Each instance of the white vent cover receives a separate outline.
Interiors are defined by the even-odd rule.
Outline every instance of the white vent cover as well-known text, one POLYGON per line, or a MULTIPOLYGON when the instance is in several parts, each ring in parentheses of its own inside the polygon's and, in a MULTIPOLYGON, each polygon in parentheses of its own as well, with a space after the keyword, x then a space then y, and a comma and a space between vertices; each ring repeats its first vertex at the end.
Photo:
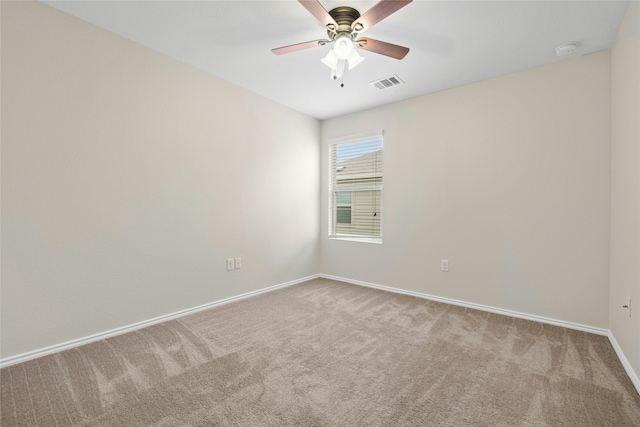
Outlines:
POLYGON ((399 85, 404 83, 398 76, 394 74, 394 75, 370 82, 371 85, 376 88, 381 90, 384 89, 399 85))

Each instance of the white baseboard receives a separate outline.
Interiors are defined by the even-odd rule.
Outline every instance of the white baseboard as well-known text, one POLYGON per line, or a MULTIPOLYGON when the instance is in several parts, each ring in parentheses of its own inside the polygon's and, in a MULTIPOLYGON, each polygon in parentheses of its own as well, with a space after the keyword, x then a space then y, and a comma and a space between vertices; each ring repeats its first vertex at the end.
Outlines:
POLYGON ((617 355, 620 361, 632 382, 639 394, 640 394, 640 380, 638 376, 632 367, 618 343, 613 334, 610 330, 607 336, 608 336, 609 340, 617 355))
POLYGON ((478 304, 427 294, 396 288, 359 281, 328 275, 320 273, 319 277, 325 278, 377 289, 421 298, 445 303, 479 310, 538 322, 601 335, 608 336, 610 330, 570 322, 504 309, 478 304))
POLYGON ((0 368, 20 363, 47 355, 76 347, 136 330, 159 323, 188 315, 218 306, 250 297, 263 293, 290 286, 320 277, 319 274, 314 275, 276 285, 250 292, 216 301, 195 307, 183 310, 144 321, 85 337, 10 357, 0 360, 0 368))

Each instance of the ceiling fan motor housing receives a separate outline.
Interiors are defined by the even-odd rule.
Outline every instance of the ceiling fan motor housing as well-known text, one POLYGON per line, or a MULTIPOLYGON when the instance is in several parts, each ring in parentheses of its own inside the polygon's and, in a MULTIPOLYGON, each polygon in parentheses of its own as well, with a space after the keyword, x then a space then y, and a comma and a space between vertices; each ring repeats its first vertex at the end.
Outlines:
POLYGON ((347 35, 352 39, 359 28, 354 28, 354 34, 353 36, 351 27, 354 21, 362 15, 355 9, 347 6, 341 6, 335 8, 328 12, 330 15, 338 25, 337 29, 332 30, 333 25, 330 24, 327 32, 332 41, 333 40, 343 34, 347 35))

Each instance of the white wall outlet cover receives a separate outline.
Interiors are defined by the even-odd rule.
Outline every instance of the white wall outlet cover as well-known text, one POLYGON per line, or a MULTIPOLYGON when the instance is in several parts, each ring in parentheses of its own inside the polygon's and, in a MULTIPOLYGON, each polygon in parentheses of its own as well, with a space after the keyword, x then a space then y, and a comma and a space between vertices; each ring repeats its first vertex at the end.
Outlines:
POLYGON ((229 271, 234 270, 234 260, 233 258, 229 258, 228 260, 227 258, 227 264, 226 262, 227 267, 226 267, 228 272, 229 271))

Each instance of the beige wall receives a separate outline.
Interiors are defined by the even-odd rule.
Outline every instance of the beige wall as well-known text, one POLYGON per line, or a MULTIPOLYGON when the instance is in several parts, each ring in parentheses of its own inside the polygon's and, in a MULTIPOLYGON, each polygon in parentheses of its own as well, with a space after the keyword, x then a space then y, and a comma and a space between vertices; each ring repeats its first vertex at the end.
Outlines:
POLYGON ((632 2, 620 30, 612 54, 612 164, 611 265, 610 311, 609 327, 637 376, 640 376, 640 3, 632 2), (624 306, 628 295, 632 300, 632 318, 628 317, 624 306))
POLYGON ((1 358, 5 358, 266 287, 317 273, 317 237, 319 233, 319 122, 37 2, 2 2, 2 165, 2 239, 1 358), (242 256, 243 269, 226 273, 225 258, 242 256))
POLYGON ((357 113, 322 122, 323 156, 323 194, 327 194, 327 139, 384 128, 383 245, 326 239, 326 197, 322 197, 321 273, 601 328, 608 328, 610 166, 610 53, 601 52, 357 113), (450 273, 440 272, 440 259, 450 260, 450 273))

